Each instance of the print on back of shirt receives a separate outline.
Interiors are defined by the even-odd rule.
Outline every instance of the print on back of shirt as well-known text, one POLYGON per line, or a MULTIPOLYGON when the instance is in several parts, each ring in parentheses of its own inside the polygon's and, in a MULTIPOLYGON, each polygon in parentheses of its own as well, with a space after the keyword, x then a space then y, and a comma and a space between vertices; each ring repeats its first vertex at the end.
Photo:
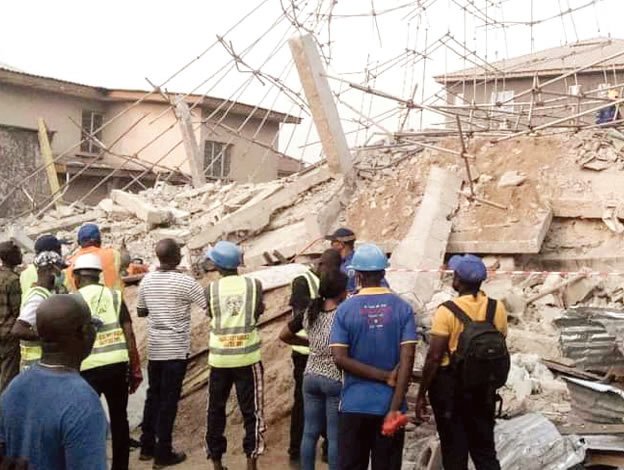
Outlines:
POLYGON ((366 317, 368 324, 369 329, 379 329, 384 328, 384 325, 389 321, 389 317, 392 312, 392 308, 388 305, 384 303, 380 303, 373 305, 362 305, 360 309, 360 314, 366 317))

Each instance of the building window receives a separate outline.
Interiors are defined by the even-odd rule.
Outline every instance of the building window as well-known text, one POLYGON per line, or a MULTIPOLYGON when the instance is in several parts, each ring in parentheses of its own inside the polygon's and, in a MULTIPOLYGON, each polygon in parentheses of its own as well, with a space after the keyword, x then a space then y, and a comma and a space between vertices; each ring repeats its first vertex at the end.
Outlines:
POLYGON ((103 121, 103 115, 93 111, 82 111, 82 139, 84 139, 81 145, 81 153, 98 154, 100 151, 100 147, 92 140, 88 138, 88 135, 92 135, 100 141, 101 141, 101 130, 98 130, 102 127, 103 121))
POLYGON ((222 179, 228 177, 230 172, 231 155, 230 154, 230 146, 223 143, 211 141, 205 141, 204 152, 204 169, 206 176, 222 179))
POLYGON ((577 84, 575 85, 570 85, 568 88, 568 94, 570 95, 577 96, 581 96, 582 94, 582 84, 577 84))
POLYGON ((498 109, 509 112, 513 112, 514 110, 513 100, 514 96, 514 90, 506 90, 504 91, 492 92, 491 97, 491 104, 504 103, 503 105, 494 109, 494 110, 498 109))

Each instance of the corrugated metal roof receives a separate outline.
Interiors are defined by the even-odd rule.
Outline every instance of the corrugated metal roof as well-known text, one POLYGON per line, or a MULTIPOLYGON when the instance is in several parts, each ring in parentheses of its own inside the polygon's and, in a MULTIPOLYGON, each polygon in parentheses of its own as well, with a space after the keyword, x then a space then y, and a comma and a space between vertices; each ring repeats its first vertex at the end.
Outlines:
POLYGON ((561 349, 564 356, 575 361, 577 367, 587 370, 595 370, 604 371, 613 366, 624 366, 624 312, 611 309, 584 307, 578 307, 567 310, 562 317, 555 320, 555 324, 560 328, 560 335, 559 340, 561 349))
POLYGON ((624 390, 605 384, 567 377, 563 377, 567 384, 571 399, 573 412, 579 417, 586 421, 600 423, 624 423, 624 390))
MULTIPOLYGON (((595 38, 563 46, 547 49, 530 54, 495 62, 486 67, 474 67, 444 75, 433 77, 440 83, 459 81, 466 79, 492 77, 504 78, 531 77, 537 72, 541 76, 555 75, 584 66, 615 54, 621 51, 624 52, 624 39, 595 38)), ((624 55, 608 60, 586 70, 585 72, 594 71, 610 70, 614 69, 619 70, 624 69, 624 55)))
POLYGON ((584 461, 585 457, 585 447, 579 436, 561 436, 554 424, 539 413, 531 413, 506 421, 498 421, 495 430, 495 439, 498 458, 503 470, 566 470, 584 461))

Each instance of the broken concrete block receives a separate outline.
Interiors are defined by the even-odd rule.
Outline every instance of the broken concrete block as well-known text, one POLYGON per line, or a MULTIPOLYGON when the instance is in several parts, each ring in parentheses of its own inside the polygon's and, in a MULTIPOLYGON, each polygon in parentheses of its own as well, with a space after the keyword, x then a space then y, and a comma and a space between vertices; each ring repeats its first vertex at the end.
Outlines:
POLYGON ((485 282, 482 287, 483 291, 490 297, 496 299, 503 299, 507 294, 513 287, 513 285, 510 277, 506 276, 504 277, 498 277, 490 279, 485 282))
POLYGON ((206 229, 189 242, 189 248, 194 249, 199 249, 231 233, 241 231, 256 233, 265 228, 269 223, 272 215, 275 211, 293 205, 299 196, 313 187, 326 181, 333 177, 327 167, 321 167, 307 173, 278 191, 266 199, 255 204, 246 206, 237 211, 227 215, 213 226, 206 229))
POLYGON ((5 232, 0 235, 0 242, 11 241, 16 245, 23 251, 33 253, 35 252, 34 247, 34 241, 20 228, 14 226, 10 226, 5 232))
POLYGON ((170 207, 166 209, 170 212, 173 219, 175 223, 180 224, 188 222, 190 219, 191 213, 187 211, 175 208, 170 207))
POLYGON ((85 214, 82 214, 58 220, 50 219, 45 223, 34 226, 30 226, 26 231, 28 236, 35 239, 39 236, 46 233, 55 233, 60 230, 70 230, 85 223, 92 222, 104 216, 104 212, 98 209, 94 209, 85 214))
POLYGON ((482 258, 482 260, 488 270, 494 270, 499 268, 499 261, 497 257, 493 256, 486 256, 482 258))
POLYGON ((584 300, 597 288, 600 283, 598 279, 590 277, 582 279, 577 282, 566 287, 563 293, 563 297, 565 306, 568 307, 575 305, 584 300))
POLYGON ((503 174, 500 178, 498 184, 499 188, 519 186, 527 180, 527 176, 515 170, 509 171, 503 174))
POLYGON ((116 203, 130 211, 132 213, 138 218, 146 222, 150 225, 160 225, 171 221, 172 216, 170 211, 157 208, 146 202, 139 196, 119 190, 113 190, 111 193, 111 199, 116 203))

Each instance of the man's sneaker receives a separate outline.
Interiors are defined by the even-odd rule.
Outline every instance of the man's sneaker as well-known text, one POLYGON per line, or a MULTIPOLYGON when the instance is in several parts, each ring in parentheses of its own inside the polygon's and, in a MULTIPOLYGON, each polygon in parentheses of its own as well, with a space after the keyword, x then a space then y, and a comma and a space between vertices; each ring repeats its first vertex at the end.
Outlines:
POLYGON ((188 458, 184 452, 178 452, 172 451, 168 456, 164 457, 156 457, 152 469, 160 469, 165 467, 172 466, 179 464, 185 461, 188 458))

